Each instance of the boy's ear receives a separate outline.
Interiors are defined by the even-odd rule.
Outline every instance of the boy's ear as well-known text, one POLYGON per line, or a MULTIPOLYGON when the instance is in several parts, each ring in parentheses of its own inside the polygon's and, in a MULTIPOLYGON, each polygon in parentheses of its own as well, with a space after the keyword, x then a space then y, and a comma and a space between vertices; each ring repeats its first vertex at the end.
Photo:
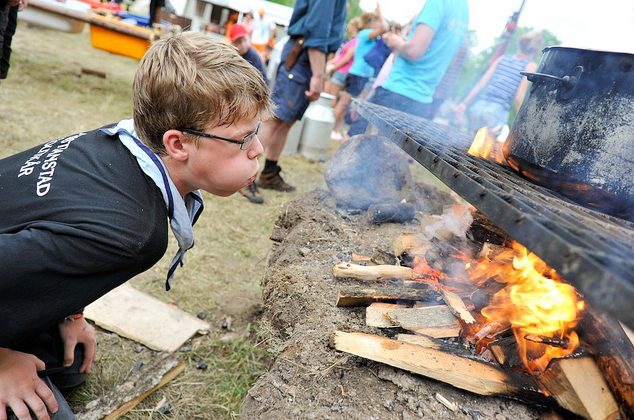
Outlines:
POLYGON ((163 135, 163 143, 165 147, 167 154, 174 159, 178 161, 185 161, 188 157, 188 152, 184 142, 184 137, 182 132, 178 130, 167 130, 163 135))

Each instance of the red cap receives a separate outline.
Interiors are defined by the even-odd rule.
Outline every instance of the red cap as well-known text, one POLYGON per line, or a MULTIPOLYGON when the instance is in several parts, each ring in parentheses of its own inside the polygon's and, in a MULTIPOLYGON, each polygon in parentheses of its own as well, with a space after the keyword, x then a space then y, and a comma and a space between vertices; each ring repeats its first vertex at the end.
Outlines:
POLYGON ((233 24, 230 29, 230 38, 231 42, 232 42, 239 38, 243 37, 248 36, 248 33, 246 29, 243 25, 239 24, 233 24))

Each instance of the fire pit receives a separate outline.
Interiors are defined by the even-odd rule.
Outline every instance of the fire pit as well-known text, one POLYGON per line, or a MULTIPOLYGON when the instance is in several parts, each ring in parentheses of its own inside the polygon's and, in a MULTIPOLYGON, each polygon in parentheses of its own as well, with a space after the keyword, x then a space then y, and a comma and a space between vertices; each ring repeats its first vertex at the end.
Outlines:
MULTIPOLYGON (((262 327, 267 348, 277 357, 269 372, 252 388, 242 408, 245 418, 410 418, 429 416, 435 419, 464 418, 528 419, 559 418, 553 402, 588 419, 612 419, 623 404, 621 415, 628 419, 633 407, 632 345, 616 322, 589 309, 585 315, 583 341, 591 353, 577 352, 575 335, 553 336, 523 330, 518 338, 543 348, 567 350, 550 361, 531 355, 533 375, 515 371, 522 362, 513 359, 513 345, 504 322, 494 321, 499 315, 492 311, 493 320, 479 331, 469 331, 461 317, 474 312, 475 299, 452 298, 445 288, 467 289, 456 278, 439 280, 449 264, 442 251, 438 269, 413 259, 404 266, 393 263, 379 250, 391 250, 395 239, 420 234, 421 222, 369 225, 362 213, 337 207, 338 201, 327 191, 316 191, 294 200, 279 214, 272 238, 278 244, 271 253, 267 275, 263 282, 264 314, 262 327), (423 312, 423 318, 442 318, 440 325, 431 327, 405 321, 412 312, 423 312), (475 359, 460 350, 466 339, 487 350, 475 359), (447 309, 433 304, 443 300, 459 315, 460 323, 447 309), (394 326, 420 334, 389 334, 394 326), (504 368, 487 365, 486 352, 504 368), (437 293, 440 282, 444 285, 441 298, 437 293), (439 342, 427 337, 444 337, 439 342), (526 405, 507 398, 530 402, 526 405)), ((579 206, 542 187, 529 183, 507 168, 466 154, 471 141, 465 134, 370 104, 359 104, 359 112, 409 154, 504 230, 500 233, 512 236, 562 274, 564 285, 576 285, 592 307, 613 298, 614 290, 630 290, 632 223, 579 206), (610 284, 606 289, 593 284, 594 278, 583 271, 587 270, 610 284), (593 288, 608 292, 603 301, 591 292, 593 288), (620 268, 609 268, 608 259, 624 262, 620 268), (606 253, 610 245, 618 252, 606 253), (590 287, 586 292, 579 284, 590 287)), ((415 190, 442 208, 454 204, 448 195, 425 189, 415 190)), ((584 302, 572 291, 572 307, 584 309, 584 302)), ((441 213, 438 208, 428 211, 432 216, 441 213)), ((401 247, 394 247, 394 255, 401 255, 401 247)), ((620 320, 632 324, 627 315, 620 320)), ((617 300, 622 306, 627 299, 617 300)))
POLYGON ((396 111, 368 103, 358 101, 353 104, 360 114, 378 128, 381 132, 502 229, 542 259, 568 282, 582 292, 589 301, 614 316, 630 328, 634 327, 634 313, 630 310, 634 297, 634 223, 592 210, 572 202, 552 191, 524 180, 508 167, 471 156, 467 152, 472 139, 468 134, 396 111))

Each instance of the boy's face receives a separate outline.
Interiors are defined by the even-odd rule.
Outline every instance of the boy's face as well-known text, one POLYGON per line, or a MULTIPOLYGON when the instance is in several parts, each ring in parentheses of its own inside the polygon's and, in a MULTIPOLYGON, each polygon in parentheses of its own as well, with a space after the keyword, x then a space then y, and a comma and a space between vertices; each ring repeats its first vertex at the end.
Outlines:
POLYGON ((236 39, 232 42, 232 45, 237 48, 239 54, 242 56, 246 54, 249 48, 250 44, 249 38, 248 36, 244 36, 236 39))
MULTIPOLYGON (((254 181, 259 169, 258 157, 263 153, 263 147, 257 135, 249 148, 245 150, 240 150, 240 145, 213 138, 199 137, 199 143, 198 147, 192 142, 185 145, 189 154, 184 175, 187 179, 183 181, 193 190, 200 189, 219 196, 229 196, 254 181)), ((229 139, 240 141, 246 136, 255 132, 259 125, 259 119, 255 116, 252 120, 228 126, 207 127, 204 132, 229 139)))

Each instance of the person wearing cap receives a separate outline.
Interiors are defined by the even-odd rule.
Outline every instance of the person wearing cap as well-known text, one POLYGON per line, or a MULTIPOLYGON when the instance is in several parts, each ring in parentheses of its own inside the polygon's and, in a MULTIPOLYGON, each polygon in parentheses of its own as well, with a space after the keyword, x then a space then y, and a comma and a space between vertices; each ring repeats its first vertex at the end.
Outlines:
MULTIPOLYGON (((254 67, 259 70, 262 75, 264 82, 268 84, 265 67, 257 50, 251 46, 248 31, 242 24, 235 24, 231 26, 229 37, 233 46, 237 49, 239 54, 254 67)), ((238 191, 251 202, 257 204, 263 203, 263 198, 260 194, 254 181, 238 191)))

